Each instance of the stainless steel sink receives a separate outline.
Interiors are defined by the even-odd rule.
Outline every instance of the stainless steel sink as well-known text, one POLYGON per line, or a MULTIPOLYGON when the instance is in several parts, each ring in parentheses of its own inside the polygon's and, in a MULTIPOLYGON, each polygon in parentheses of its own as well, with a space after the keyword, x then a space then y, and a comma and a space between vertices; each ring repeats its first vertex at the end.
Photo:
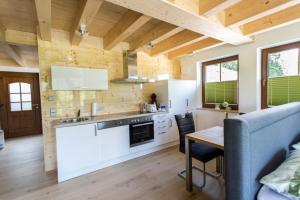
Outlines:
POLYGON ((80 117, 78 118, 73 118, 65 119, 60 122, 64 123, 76 123, 90 120, 90 118, 86 117, 80 117))

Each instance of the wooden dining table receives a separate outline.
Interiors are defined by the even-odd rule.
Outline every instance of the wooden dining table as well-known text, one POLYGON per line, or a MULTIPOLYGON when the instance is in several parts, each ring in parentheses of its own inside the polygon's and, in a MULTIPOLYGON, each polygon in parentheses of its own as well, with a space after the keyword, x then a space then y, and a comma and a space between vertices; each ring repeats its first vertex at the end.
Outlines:
POLYGON ((208 145, 219 149, 224 150, 224 131, 223 127, 217 126, 210 128, 186 135, 185 140, 185 145, 186 165, 186 189, 191 192, 193 188, 192 171, 192 158, 190 154, 191 148, 191 142, 195 142, 208 145))

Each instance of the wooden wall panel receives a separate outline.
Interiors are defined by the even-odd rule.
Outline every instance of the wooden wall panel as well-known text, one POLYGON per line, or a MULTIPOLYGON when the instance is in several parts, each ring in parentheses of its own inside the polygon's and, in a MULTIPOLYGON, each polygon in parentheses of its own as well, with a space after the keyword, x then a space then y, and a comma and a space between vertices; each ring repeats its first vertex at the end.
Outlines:
POLYGON ((36 22, 37 18, 36 15, 35 4, 33 0, 1 0, 0 3, 0 17, 1 21, 6 28, 9 29, 22 31, 27 32, 35 33, 36 31, 36 27, 37 23, 36 22))
MULTIPOLYGON (((71 46, 67 37, 61 32, 53 34, 52 42, 46 42, 39 39, 38 44, 40 72, 40 81, 42 85, 41 95, 42 107, 43 129, 44 139, 45 167, 46 171, 52 170, 56 168, 55 142, 55 132, 51 125, 52 121, 58 118, 75 117, 78 109, 81 109, 83 115, 90 115, 91 103, 96 102, 103 106, 103 110, 98 114, 103 114, 123 112, 139 110, 139 103, 148 99, 152 89, 142 90, 139 85, 109 83, 109 90, 105 91, 53 91, 51 88, 51 76, 50 71, 51 65, 78 66, 83 67, 104 68, 108 70, 110 80, 116 78, 122 77, 122 51, 107 51, 97 48, 91 48, 79 46, 71 46), (57 108, 57 118, 51 118, 49 112, 50 108, 57 108), (48 101, 47 96, 55 96, 56 101, 48 101)), ((173 78, 180 78, 180 65, 178 61, 170 61, 164 56, 151 57, 142 52, 138 52, 138 74, 141 76, 147 76, 151 78, 155 78, 161 74, 168 74, 173 78)))

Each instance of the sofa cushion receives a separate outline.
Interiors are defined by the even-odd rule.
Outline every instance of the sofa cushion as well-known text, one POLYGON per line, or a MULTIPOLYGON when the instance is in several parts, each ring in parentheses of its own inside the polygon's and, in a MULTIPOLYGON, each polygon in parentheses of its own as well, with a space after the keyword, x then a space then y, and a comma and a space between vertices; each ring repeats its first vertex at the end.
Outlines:
POLYGON ((295 144, 292 146, 292 147, 297 150, 300 150, 300 142, 295 144))
POLYGON ((283 195, 288 197, 293 200, 300 200, 300 150, 296 150, 291 153, 291 154, 288 159, 281 164, 276 170, 269 174, 263 177, 260 181, 263 184, 267 186, 273 190, 283 195))
POLYGON ((278 193, 272 190, 266 186, 264 185, 260 190, 257 197, 257 200, 289 200, 289 198, 278 193))

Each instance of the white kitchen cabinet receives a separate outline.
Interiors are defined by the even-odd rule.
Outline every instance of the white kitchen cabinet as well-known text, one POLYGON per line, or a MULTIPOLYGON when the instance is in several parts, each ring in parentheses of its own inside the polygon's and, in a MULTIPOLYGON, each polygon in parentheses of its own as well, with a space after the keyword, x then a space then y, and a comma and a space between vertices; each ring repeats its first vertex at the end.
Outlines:
POLYGON ((123 126, 105 129, 98 130, 98 138, 100 149, 100 157, 102 162, 105 162, 129 154, 130 143, 129 138, 129 125, 125 125, 127 126, 123 126))
POLYGON ((59 182, 82 174, 91 169, 99 162, 100 158, 99 151, 100 153, 100 148, 98 142, 98 138, 96 130, 96 124, 87 124, 85 125, 81 125, 59 128, 56 129, 56 142, 57 158, 58 178, 59 182))
POLYGON ((88 68, 70 67, 56 66, 52 66, 51 69, 52 85, 52 89, 55 90, 107 90, 108 88, 108 74, 106 69, 94 69, 88 68))
POLYGON ((164 81, 159 81, 155 83, 155 92, 157 96, 157 99, 160 104, 165 104, 169 113, 169 125, 167 137, 168 142, 179 140, 179 134, 175 118, 175 114, 183 114, 187 112, 194 112, 196 108, 197 90, 196 81, 192 80, 162 80, 164 81))
POLYGON ((162 80, 164 81, 159 81, 155 83, 155 93, 157 94, 157 98, 158 102, 167 106, 167 109, 172 115, 185 113, 186 111, 193 110, 196 108, 196 100, 197 94, 196 90, 197 86, 196 85, 196 81, 192 80, 162 80))
POLYGON ((154 118, 154 125, 155 139, 156 145, 161 145, 169 142, 170 140, 169 132, 170 124, 170 119, 168 114, 162 114, 160 115, 155 115, 154 118))

